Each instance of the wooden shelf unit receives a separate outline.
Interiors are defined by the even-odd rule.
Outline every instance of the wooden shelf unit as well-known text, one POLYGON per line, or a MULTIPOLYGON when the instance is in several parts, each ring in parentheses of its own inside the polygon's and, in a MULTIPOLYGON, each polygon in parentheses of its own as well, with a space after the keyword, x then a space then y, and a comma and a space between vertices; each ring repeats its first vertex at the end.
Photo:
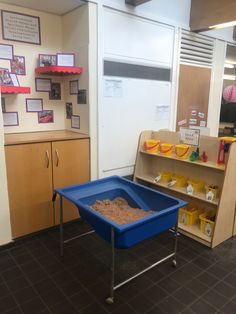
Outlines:
POLYGON ((134 175, 134 180, 140 183, 147 185, 171 195, 176 196, 194 204, 203 209, 216 211, 216 217, 214 231, 211 238, 202 233, 198 224, 191 226, 187 226, 179 223, 179 231, 188 236, 212 248, 216 246, 234 235, 234 224, 236 197, 235 189, 236 179, 236 143, 231 144, 229 152, 227 165, 218 165, 217 160, 220 138, 205 136, 200 136, 200 154, 204 151, 208 154, 208 162, 192 162, 187 159, 180 159, 173 154, 172 156, 165 156, 158 153, 148 153, 143 150, 143 144, 146 139, 158 139, 166 143, 179 144, 179 135, 175 132, 160 130, 162 131, 143 131, 140 136, 134 175), (205 191, 199 192, 192 195, 187 194, 186 187, 182 187, 168 186, 167 183, 155 182, 154 180, 160 171, 169 171, 173 173, 183 175, 191 179, 203 180, 205 184, 213 184, 219 186, 221 191, 219 198, 210 201, 206 199, 205 191))

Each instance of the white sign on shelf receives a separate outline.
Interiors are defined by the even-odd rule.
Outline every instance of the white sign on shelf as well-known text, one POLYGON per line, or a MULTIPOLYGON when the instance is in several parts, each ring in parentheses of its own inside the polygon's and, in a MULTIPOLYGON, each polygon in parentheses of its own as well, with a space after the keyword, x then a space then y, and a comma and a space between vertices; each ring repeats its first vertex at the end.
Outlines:
POLYGON ((200 129, 180 128, 180 133, 179 142, 183 144, 186 144, 195 146, 199 146, 200 133, 200 129))

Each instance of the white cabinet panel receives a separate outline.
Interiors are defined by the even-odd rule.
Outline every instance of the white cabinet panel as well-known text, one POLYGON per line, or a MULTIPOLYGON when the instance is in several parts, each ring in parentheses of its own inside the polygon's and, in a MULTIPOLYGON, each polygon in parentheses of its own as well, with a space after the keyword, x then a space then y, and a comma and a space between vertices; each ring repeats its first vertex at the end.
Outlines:
POLYGON ((103 108, 101 112, 101 121, 99 153, 99 157, 100 163, 99 167, 100 171, 100 177, 116 174, 127 175, 132 173, 135 159, 139 136, 142 130, 147 129, 151 129, 156 130, 169 127, 169 117, 168 112, 170 109, 170 104, 171 86, 170 82, 166 82, 136 79, 104 77, 104 87, 103 108), (116 79, 116 84, 112 84, 116 79))
POLYGON ((104 58, 117 58, 142 62, 143 63, 149 63, 171 67, 172 62, 172 58, 174 38, 174 28, 169 26, 159 24, 146 19, 139 18, 134 16, 109 9, 104 9, 104 58))

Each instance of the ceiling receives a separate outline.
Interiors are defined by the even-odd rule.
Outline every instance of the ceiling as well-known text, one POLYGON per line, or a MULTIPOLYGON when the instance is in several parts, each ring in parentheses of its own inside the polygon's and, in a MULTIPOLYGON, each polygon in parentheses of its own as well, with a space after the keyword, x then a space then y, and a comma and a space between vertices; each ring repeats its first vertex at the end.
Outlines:
POLYGON ((0 0, 0 2, 12 5, 15 5, 32 9, 40 11, 42 11, 59 15, 62 15, 70 11, 87 2, 87 0, 0 0))

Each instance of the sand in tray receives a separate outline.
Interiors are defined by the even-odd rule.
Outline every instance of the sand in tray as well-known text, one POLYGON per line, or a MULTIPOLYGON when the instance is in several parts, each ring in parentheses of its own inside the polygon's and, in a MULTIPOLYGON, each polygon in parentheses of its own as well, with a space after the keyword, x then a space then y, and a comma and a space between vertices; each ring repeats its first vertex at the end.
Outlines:
POLYGON ((98 200, 93 204, 90 207, 94 210, 105 216, 107 218, 113 221, 118 224, 126 224, 132 222, 150 215, 156 212, 154 211, 144 211, 143 209, 130 207, 125 199, 121 197, 118 197, 113 200, 98 200))

